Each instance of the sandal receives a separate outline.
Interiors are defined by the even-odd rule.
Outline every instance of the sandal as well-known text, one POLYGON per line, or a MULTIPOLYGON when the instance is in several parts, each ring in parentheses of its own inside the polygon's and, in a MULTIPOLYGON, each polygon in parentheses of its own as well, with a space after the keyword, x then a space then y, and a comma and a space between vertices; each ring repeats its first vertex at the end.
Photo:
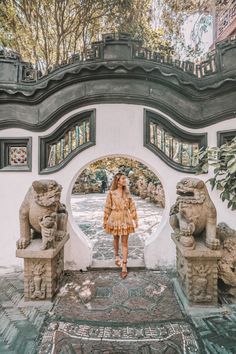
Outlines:
MULTIPOLYGON (((120 274, 120 275, 122 279, 126 278, 126 277, 128 273, 127 271, 122 271, 120 274)), ((127 260, 125 263, 123 260, 123 264, 127 264, 127 260)))
POLYGON ((119 259, 117 258, 120 256, 116 256, 115 265, 119 267, 121 267, 120 257, 119 259))

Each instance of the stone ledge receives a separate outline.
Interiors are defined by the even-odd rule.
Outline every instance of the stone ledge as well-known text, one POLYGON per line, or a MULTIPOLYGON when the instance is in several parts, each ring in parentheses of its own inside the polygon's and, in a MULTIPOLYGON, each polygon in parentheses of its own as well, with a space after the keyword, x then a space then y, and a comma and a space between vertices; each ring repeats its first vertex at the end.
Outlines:
POLYGON ((53 259, 55 257, 65 244, 69 238, 69 234, 66 234, 66 235, 61 241, 57 242, 56 247, 55 249, 41 250, 40 248, 42 243, 42 239, 36 239, 32 240, 30 244, 27 248, 23 249, 17 249, 16 252, 16 257, 23 258, 46 259, 45 258, 49 259, 53 259))
POLYGON ((185 247, 176 239, 176 235, 172 232, 171 237, 178 249, 185 258, 198 259, 204 257, 204 259, 219 259, 223 256, 221 250, 212 250, 209 248, 201 241, 196 242, 196 248, 192 249, 185 247))

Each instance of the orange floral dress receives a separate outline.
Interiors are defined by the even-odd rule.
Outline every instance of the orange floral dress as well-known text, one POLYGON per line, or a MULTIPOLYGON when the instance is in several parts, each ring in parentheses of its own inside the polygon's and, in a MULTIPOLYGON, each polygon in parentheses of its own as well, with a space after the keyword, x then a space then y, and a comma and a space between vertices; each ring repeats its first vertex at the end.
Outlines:
POLYGON ((135 203, 130 194, 121 197, 117 191, 113 190, 114 191, 109 191, 106 200, 104 210, 104 227, 105 231, 114 235, 127 235, 131 233, 135 232, 134 220, 138 220, 138 218, 135 203))

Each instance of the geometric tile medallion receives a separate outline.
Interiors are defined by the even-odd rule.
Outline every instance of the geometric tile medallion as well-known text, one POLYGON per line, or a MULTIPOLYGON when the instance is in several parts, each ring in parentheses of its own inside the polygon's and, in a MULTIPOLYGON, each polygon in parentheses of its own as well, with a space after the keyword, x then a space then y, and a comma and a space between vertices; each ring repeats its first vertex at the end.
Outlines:
POLYGON ((32 137, 15 138, 9 137, 11 138, 0 138, 0 152, 1 150, 0 159, 0 172, 11 171, 32 171, 32 137))
POLYGON ((20 165, 22 166, 27 165, 27 147, 21 146, 11 146, 9 149, 9 164, 12 166, 20 165))

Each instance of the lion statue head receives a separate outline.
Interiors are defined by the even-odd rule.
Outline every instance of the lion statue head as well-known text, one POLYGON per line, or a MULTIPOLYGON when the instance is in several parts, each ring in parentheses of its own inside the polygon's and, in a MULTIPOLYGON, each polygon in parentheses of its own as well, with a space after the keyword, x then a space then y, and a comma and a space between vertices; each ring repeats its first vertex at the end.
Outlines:
POLYGON ((60 201, 62 186, 59 184, 54 180, 41 180, 39 181, 34 181, 32 184, 34 199, 37 204, 44 207, 53 206, 55 206, 60 203, 60 201))

